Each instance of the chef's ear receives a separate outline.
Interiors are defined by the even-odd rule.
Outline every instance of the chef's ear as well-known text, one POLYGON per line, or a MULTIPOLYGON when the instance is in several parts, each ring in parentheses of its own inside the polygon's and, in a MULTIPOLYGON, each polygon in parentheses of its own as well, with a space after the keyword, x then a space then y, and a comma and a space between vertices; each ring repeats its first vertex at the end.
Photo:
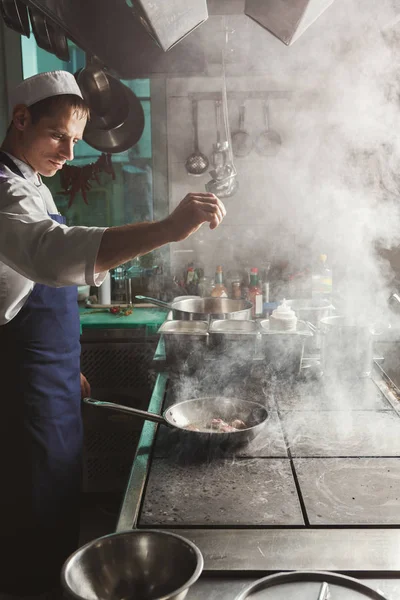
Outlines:
POLYGON ((30 114, 28 109, 26 105, 21 105, 14 106, 13 115, 13 124, 17 129, 21 131, 25 129, 26 125, 30 122, 30 114))

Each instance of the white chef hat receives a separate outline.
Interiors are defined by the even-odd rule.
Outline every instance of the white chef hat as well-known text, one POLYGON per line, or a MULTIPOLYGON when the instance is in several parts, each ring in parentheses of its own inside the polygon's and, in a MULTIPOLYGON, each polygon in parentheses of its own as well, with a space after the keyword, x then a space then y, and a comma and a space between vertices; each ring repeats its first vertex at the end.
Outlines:
POLYGON ((56 71, 46 72, 35 75, 24 80, 15 88, 11 94, 11 111, 17 104, 22 104, 29 106, 39 101, 49 97, 66 94, 72 94, 83 98, 82 93, 73 75, 66 71, 58 70, 56 71))

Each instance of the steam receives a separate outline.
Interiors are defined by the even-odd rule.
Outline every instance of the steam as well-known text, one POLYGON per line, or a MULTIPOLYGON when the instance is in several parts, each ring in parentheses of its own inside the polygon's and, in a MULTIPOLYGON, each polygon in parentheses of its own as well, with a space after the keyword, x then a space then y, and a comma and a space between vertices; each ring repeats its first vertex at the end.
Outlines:
MULTIPOLYGON (((334 276, 334 287, 341 300, 341 313, 364 322, 377 319, 387 308, 387 299, 395 284, 396 275, 389 261, 388 250, 400 245, 400 80, 397 57, 400 41, 400 7, 390 0, 365 3, 360 0, 351 0, 344 2, 337 1, 289 49, 244 15, 209 18, 220 20, 221 44, 225 43, 224 32, 229 31, 226 53, 226 75, 230 129, 236 128, 238 120, 238 93, 254 90, 273 92, 269 99, 271 126, 282 136, 282 146, 276 157, 262 157, 253 150, 247 157, 235 159, 239 189, 233 197, 224 200, 229 213, 221 228, 211 233, 205 226, 189 241, 209 275, 213 276, 216 255, 226 271, 240 264, 255 265, 274 256, 308 264, 322 252, 327 254, 334 276), (287 97, 280 97, 278 92, 287 92, 287 97)), ((249 96, 246 101, 246 129, 254 139, 263 129, 262 102, 249 96)), ((209 108, 203 103, 200 131, 201 147, 207 151, 213 141, 211 103, 209 108)), ((186 84, 199 89, 210 78, 194 79, 186 84)), ((197 182, 186 178, 179 183, 192 190, 197 182)), ((220 90, 222 77, 213 77, 214 90, 220 90)), ((209 75, 215 75, 216 64, 208 64, 209 75)))

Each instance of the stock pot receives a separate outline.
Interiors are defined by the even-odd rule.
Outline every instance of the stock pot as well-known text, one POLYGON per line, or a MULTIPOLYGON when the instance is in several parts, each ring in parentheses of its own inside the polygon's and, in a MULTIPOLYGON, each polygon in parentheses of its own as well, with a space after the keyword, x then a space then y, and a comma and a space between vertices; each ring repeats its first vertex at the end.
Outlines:
POLYGON ((324 375, 338 377, 342 376, 349 377, 368 377, 371 373, 373 361, 373 343, 375 335, 372 324, 359 324, 354 321, 342 316, 331 316, 320 320, 322 337, 321 360, 322 368, 324 375))

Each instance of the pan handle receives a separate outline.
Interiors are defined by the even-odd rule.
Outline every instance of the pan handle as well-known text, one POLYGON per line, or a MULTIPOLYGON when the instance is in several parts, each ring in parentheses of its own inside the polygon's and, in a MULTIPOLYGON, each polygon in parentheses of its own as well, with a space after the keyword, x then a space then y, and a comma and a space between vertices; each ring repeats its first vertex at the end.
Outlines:
POLYGON ((100 401, 90 397, 83 398, 83 402, 89 405, 102 407, 110 409, 139 417, 152 422, 168 425, 166 421, 163 416, 138 409, 125 406, 110 402, 100 401))
POLYGON ((150 302, 156 305, 169 310, 173 310, 173 308, 171 304, 164 302, 160 300, 140 295, 136 295, 135 298, 139 300, 145 300, 150 302))

